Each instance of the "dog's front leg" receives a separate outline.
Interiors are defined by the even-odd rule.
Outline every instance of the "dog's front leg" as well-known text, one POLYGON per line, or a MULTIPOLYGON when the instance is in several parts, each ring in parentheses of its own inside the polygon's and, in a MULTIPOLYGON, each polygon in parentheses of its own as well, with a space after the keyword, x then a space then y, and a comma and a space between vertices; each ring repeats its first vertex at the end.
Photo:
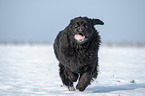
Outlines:
POLYGON ((92 74, 91 70, 87 70, 87 71, 81 74, 78 84, 77 83, 76 89, 78 89, 80 91, 84 91, 85 89, 90 83, 92 79, 92 74))

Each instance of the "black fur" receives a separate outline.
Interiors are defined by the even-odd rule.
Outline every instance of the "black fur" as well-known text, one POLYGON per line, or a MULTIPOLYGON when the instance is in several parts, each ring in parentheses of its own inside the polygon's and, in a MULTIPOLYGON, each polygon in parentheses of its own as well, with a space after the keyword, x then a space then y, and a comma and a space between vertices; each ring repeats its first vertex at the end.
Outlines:
POLYGON ((96 29, 95 31, 94 25, 102 25, 104 24, 101 20, 97 19, 90 19, 86 17, 76 17, 78 18, 73 19, 67 27, 62 31, 58 34, 55 40, 54 47, 55 54, 59 62, 60 71, 59 73, 63 83, 63 84, 67 85, 69 90, 75 90, 73 86, 73 82, 76 82, 79 77, 78 85, 77 83, 76 89, 77 89, 80 91, 84 91, 87 86, 92 82, 90 81, 97 77, 98 73, 98 53, 100 42, 101 42, 100 37, 97 31, 96 29), (87 39, 81 42, 78 41, 74 38, 75 34, 81 34, 81 35, 86 37, 87 39))

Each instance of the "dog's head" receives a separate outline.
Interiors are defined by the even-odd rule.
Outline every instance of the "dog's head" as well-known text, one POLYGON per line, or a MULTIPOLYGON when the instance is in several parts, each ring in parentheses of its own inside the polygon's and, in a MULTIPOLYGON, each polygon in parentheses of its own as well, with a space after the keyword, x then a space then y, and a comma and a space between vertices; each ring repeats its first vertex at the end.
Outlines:
POLYGON ((78 17, 72 20, 71 21, 69 25, 69 29, 71 33, 72 32, 73 37, 77 43, 82 44, 83 44, 88 41, 89 37, 90 39, 92 35, 95 30, 94 29, 94 25, 104 25, 103 21, 102 21, 98 19, 90 19, 86 17, 78 17))

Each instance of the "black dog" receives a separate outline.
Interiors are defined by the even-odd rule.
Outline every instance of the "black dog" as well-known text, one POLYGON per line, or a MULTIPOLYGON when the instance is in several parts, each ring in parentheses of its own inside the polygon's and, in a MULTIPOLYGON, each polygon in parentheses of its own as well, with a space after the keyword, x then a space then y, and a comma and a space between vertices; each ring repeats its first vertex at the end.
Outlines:
POLYGON ((69 90, 75 90, 73 86, 73 82, 76 82, 79 77, 78 85, 77 83, 76 89, 79 89, 79 91, 84 91, 86 87, 90 84, 91 80, 92 80, 97 77, 98 73, 97 66, 98 68, 98 53, 100 42, 101 42, 100 37, 98 34, 97 30, 95 30, 94 25, 102 25, 104 24, 101 20, 97 19, 90 19, 86 17, 80 17, 73 19, 70 23, 64 30, 60 32, 55 40, 54 47, 55 54, 59 62, 60 72, 61 73, 59 73, 63 83, 63 84, 67 85, 69 90))

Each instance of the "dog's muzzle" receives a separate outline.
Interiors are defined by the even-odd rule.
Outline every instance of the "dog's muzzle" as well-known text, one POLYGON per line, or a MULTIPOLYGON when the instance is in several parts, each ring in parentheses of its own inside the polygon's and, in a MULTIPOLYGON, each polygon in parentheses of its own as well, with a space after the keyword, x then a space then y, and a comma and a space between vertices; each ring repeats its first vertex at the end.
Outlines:
POLYGON ((78 43, 81 44, 87 41, 88 39, 88 37, 86 36, 81 32, 78 33, 74 35, 75 41, 76 39, 78 43))

